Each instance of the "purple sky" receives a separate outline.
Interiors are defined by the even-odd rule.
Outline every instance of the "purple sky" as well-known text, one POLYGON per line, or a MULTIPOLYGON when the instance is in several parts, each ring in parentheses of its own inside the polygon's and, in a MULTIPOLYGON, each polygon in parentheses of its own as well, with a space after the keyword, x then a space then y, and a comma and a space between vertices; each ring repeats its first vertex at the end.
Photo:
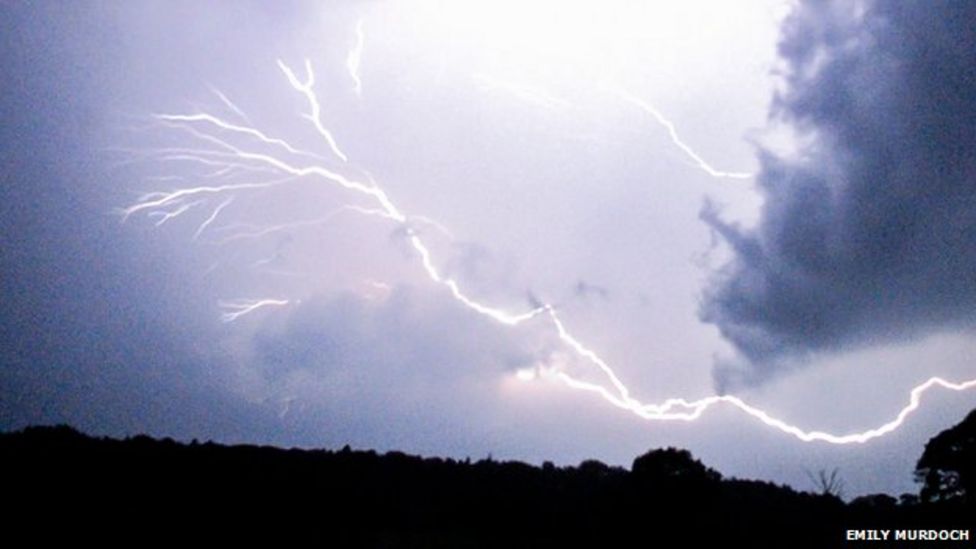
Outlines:
POLYGON ((550 303, 571 335, 605 360, 640 402, 731 394, 806 431, 861 432, 888 422, 907 404, 911 388, 936 374, 954 382, 974 378, 972 331, 976 297, 976 205, 974 13, 964 5, 851 4, 713 3, 471 3, 419 2, 297 4, 167 2, 5 5, 0 63, 7 80, 0 104, 3 300, 0 306, 0 429, 65 421, 95 434, 135 434, 314 447, 350 446, 435 455, 576 463, 587 457, 622 465, 654 446, 682 446, 725 475, 766 479, 812 490, 807 472, 838 468, 850 494, 915 491, 910 473, 928 438, 963 418, 975 397, 935 388, 898 431, 860 446, 802 442, 724 404, 709 409, 695 422, 648 421, 561 382, 556 373, 613 388, 597 367, 567 344, 545 313, 514 327, 500 324, 463 303, 431 278, 410 236, 422 238, 434 268, 476 302, 516 315, 550 303), (123 223, 118 211, 161 197, 150 192, 278 181, 283 174, 226 167, 241 163, 204 134, 244 150, 324 168, 382 189, 408 222, 378 218, 349 208, 379 208, 373 198, 309 175, 266 187, 202 193, 133 212, 123 223), (314 70, 321 120, 349 161, 338 160, 306 114, 310 106, 278 66, 279 59, 303 78, 306 57, 314 70), (263 132, 317 156, 297 155, 211 123, 158 118, 203 113, 263 132), (277 302, 224 322, 235 304, 263 298, 277 302))

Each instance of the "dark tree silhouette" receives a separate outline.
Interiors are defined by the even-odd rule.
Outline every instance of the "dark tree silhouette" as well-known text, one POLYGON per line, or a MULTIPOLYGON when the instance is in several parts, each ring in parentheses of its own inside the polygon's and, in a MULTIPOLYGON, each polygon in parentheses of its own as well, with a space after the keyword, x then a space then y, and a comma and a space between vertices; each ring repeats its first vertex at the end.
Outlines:
POLYGON ((955 500, 966 502, 976 502, 976 410, 972 410, 961 423, 940 433, 928 442, 921 457, 917 463, 915 473, 916 481, 922 483, 920 498, 927 502, 955 500))
POLYGON ((844 482, 839 475, 839 469, 835 468, 828 473, 825 469, 820 469, 816 475, 807 470, 807 475, 818 491, 822 495, 842 499, 844 496, 844 482))
POLYGON ((721 475, 716 471, 707 467, 698 460, 694 458, 688 450, 669 447, 670 448, 652 450, 635 459, 632 466, 632 471, 635 477, 642 480, 657 481, 677 481, 686 482, 717 481, 721 480, 721 475))
POLYGON ((862 525, 885 527, 958 528, 971 524, 975 506, 958 497, 972 481, 972 436, 973 414, 963 424, 932 439, 920 464, 926 468, 922 478, 951 478, 951 501, 897 501, 884 494, 867 495, 847 504, 834 495, 839 475, 821 470, 819 495, 767 482, 724 478, 683 449, 654 449, 635 459, 631 470, 587 459, 577 466, 533 465, 514 461, 423 458, 399 452, 305 450, 193 442, 187 444, 141 436, 120 440, 90 437, 67 427, 32 428, 0 436, 0 486, 8 509, 3 519, 7 538, 17 531, 36 540, 38 533, 66 531, 75 545, 79 531, 101 536, 121 528, 141 536, 167 532, 181 544, 191 537, 228 545, 235 531, 253 545, 253 535, 266 523, 278 546, 283 531, 303 534, 331 547, 523 547, 563 549, 634 545, 653 547, 724 546, 815 548, 843 546, 845 529, 862 525))
POLYGON ((900 501, 893 496, 886 494, 880 493, 866 495, 855 498, 849 504, 854 507, 861 507, 873 510, 890 510, 896 508, 900 501))

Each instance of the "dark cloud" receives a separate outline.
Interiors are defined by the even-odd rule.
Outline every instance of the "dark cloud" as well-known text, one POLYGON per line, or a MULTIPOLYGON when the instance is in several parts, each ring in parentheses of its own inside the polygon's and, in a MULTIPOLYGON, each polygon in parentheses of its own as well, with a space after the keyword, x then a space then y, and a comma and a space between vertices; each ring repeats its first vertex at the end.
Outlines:
POLYGON ((576 297, 585 298, 591 296, 595 296, 603 300, 609 299, 610 292, 606 287, 596 284, 591 283, 581 279, 578 281, 573 290, 576 297))
POLYGON ((540 338, 513 337, 513 331, 461 308, 438 288, 423 289, 400 286, 381 302, 350 294, 305 300, 289 316, 270 319, 252 338, 253 357, 248 367, 255 370, 245 391, 259 399, 280 404, 283 424, 321 443, 342 444, 352 441, 377 447, 397 446, 443 452, 447 448, 478 448, 472 438, 497 415, 500 404, 495 386, 515 369, 532 366, 551 352, 552 343, 540 338))
POLYGON ((787 159, 760 149, 761 171, 758 181, 765 201, 758 227, 747 230, 723 221, 715 208, 707 204, 701 217, 729 242, 735 257, 706 292, 701 313, 704 320, 716 324, 749 365, 720 365, 715 374, 720 386, 732 381, 756 382, 809 353, 910 337, 939 329, 972 324, 976 311, 976 2, 901 2, 869 3, 802 3, 786 21, 779 51, 786 64, 785 87, 774 102, 773 117, 796 128, 807 143, 797 157, 787 159))
POLYGON ((253 342, 257 363, 267 381, 281 381, 296 372, 305 372, 320 380, 324 387, 342 385, 342 379, 329 381, 330 376, 347 374, 351 370, 362 384, 402 389, 404 385, 425 377, 433 386, 435 381, 451 383, 457 380, 496 379, 499 374, 530 365, 538 359, 534 351, 505 327, 458 307, 455 301, 436 288, 424 291, 400 286, 381 302, 352 294, 304 300, 279 328, 266 328, 256 333, 253 342))

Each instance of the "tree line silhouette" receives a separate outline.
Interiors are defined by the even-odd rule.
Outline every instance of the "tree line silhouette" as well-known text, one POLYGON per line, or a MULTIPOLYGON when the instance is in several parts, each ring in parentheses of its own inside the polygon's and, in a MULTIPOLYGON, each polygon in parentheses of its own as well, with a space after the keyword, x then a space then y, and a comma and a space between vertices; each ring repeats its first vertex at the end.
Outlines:
POLYGON ((159 536, 190 531, 220 541, 257 535, 311 535, 334 546, 389 547, 596 547, 620 545, 645 547, 714 546, 743 542, 750 547, 844 547, 847 528, 972 528, 976 512, 976 409, 962 423, 930 439, 914 473, 921 486, 919 494, 861 496, 846 504, 836 493, 836 472, 822 472, 819 494, 762 481, 725 478, 680 448, 654 449, 636 458, 629 470, 588 459, 577 466, 559 467, 547 462, 540 467, 512 461, 422 458, 396 452, 307 450, 178 441, 137 436, 121 440, 89 437, 68 426, 34 427, 0 435, 0 465, 7 532, 20 527, 41 538, 62 530, 100 534, 127 531, 159 536))

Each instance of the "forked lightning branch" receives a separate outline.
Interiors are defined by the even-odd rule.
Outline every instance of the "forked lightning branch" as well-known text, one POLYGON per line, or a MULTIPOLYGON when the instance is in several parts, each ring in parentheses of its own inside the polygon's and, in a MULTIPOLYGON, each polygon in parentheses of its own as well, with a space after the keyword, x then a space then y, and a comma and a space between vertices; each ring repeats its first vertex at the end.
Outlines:
MULTIPOLYGON (((556 307, 543 303, 528 311, 512 312, 484 303, 467 293, 459 282, 443 273, 425 239, 413 228, 417 222, 429 223, 450 235, 437 221, 403 212, 381 186, 370 178, 357 179, 352 165, 323 119, 312 63, 306 59, 303 75, 283 61, 277 62, 283 77, 305 102, 306 110, 301 116, 321 141, 322 151, 307 151, 295 146, 283 137, 269 134, 252 124, 246 114, 223 93, 213 90, 233 117, 229 118, 210 112, 154 114, 152 119, 167 131, 183 132, 189 145, 152 150, 156 160, 196 163, 211 170, 198 185, 148 193, 122 211, 124 219, 136 214, 146 214, 160 225, 204 208, 207 216, 196 228, 194 239, 219 227, 221 216, 234 208, 235 196, 271 189, 287 192, 295 182, 312 180, 343 189, 351 195, 371 202, 370 208, 351 203, 333 206, 320 219, 289 222, 274 226, 254 226, 224 227, 222 241, 259 237, 273 232, 319 224, 343 212, 367 216, 401 226, 406 239, 430 283, 441 286, 463 308, 516 330, 530 321, 546 322, 563 346, 591 368, 602 382, 583 380, 559 366, 518 371, 516 378, 528 382, 541 378, 555 379, 570 389, 596 395, 612 405, 649 421, 694 421, 715 406, 732 407, 770 427, 803 441, 836 444, 863 443, 894 431, 920 406, 924 392, 935 387, 959 392, 976 388, 976 379, 954 382, 935 376, 910 390, 908 402, 891 420, 875 428, 849 434, 835 434, 794 426, 733 395, 715 395, 695 400, 669 398, 657 403, 645 403, 635 398, 608 362, 567 328, 556 307), (241 175, 252 177, 242 181, 241 175)), ((743 179, 752 175, 715 169, 680 138, 675 125, 649 103, 621 89, 609 89, 624 101, 640 108, 666 129, 673 144, 699 168, 712 177, 743 179)), ((231 323, 246 315, 293 305, 299 300, 282 295, 220 301, 223 321, 231 323)), ((364 38, 361 22, 357 27, 357 42, 347 59, 346 67, 359 95, 363 85, 359 72, 364 38)))

